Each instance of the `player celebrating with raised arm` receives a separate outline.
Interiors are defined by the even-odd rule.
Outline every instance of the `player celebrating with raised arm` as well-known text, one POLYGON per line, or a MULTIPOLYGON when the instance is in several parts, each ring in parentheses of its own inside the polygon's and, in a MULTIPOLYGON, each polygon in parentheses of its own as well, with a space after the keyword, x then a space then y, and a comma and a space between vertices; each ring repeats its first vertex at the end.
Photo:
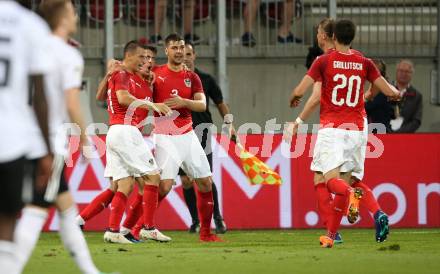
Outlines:
MULTIPOLYGON (((192 120, 191 111, 203 112, 206 108, 206 101, 200 78, 194 72, 185 70, 183 66, 185 45, 184 41, 178 34, 170 34, 165 40, 165 52, 168 59, 167 63, 154 69, 156 76, 153 95, 154 102, 163 102, 174 110, 178 116, 173 120, 156 117, 155 133, 156 143, 156 159, 162 171, 161 176, 160 193, 163 198, 171 189, 180 167, 192 178, 196 181, 198 188, 198 210, 201 221, 200 240, 209 242, 216 241, 221 241, 215 234, 211 234, 210 228, 213 210, 212 181, 210 167, 205 153, 197 137, 192 128, 192 120)), ((144 227, 140 233, 141 239, 146 231, 152 228, 144 227)))
MULTIPOLYGON (((381 242, 385 240, 389 232, 388 221, 388 217, 381 209, 370 188, 360 180, 363 180, 366 148, 368 137, 367 116, 364 108, 363 114, 365 123, 363 131, 364 135, 364 145, 361 151, 360 168, 360 172, 353 172, 350 181, 352 186, 362 188, 364 194, 361 203, 365 205, 374 216, 376 229, 376 241, 381 242)), ((318 209, 320 216, 323 220, 324 225, 327 225, 329 217, 332 213, 333 199, 325 184, 325 180, 321 172, 317 171, 314 174, 314 182, 317 199, 318 209)), ((307 101, 302 111, 295 122, 291 123, 285 137, 290 142, 291 134, 296 134, 298 126, 312 114, 316 109, 320 102, 321 96, 321 81, 313 83, 313 92, 307 101)), ((333 32, 334 24, 334 20, 330 18, 325 18, 318 24, 317 37, 318 45, 325 53, 329 53, 334 50, 333 32)), ((342 243, 342 239, 339 233, 337 233, 334 243, 342 243)), ((374 93, 378 91, 376 88, 370 88, 369 92, 374 93)), ((362 55, 359 51, 351 50, 355 54, 362 55)), ((356 220, 350 218, 349 222, 354 223, 356 220)))
POLYGON ((124 59, 123 64, 124 70, 115 72, 110 81, 107 99, 110 119, 110 128, 107 135, 106 144, 107 151, 106 155, 107 163, 104 176, 112 178, 116 187, 116 192, 112 200, 109 222, 109 228, 104 235, 105 242, 124 243, 132 243, 119 232, 120 224, 126 205, 128 196, 131 192, 136 180, 144 181, 151 191, 144 191, 144 201, 148 200, 146 205, 149 209, 144 209, 144 213, 157 207, 157 190, 160 180, 158 167, 141 133, 136 126, 139 121, 138 114, 133 111, 136 107, 151 110, 155 110, 160 114, 170 115, 171 111, 169 107, 162 103, 153 103, 145 99, 137 99, 136 95, 142 93, 135 89, 143 89, 142 85, 138 83, 139 79, 135 74, 139 67, 143 65, 145 53, 141 45, 135 42, 129 42, 124 49, 124 59))
POLYGON ((323 247, 332 247, 343 214, 347 213, 350 218, 356 219, 358 215, 358 203, 362 192, 360 188, 352 189, 348 183, 352 171, 359 171, 361 152, 363 141, 362 131, 364 126, 363 112, 364 108, 363 93, 363 85, 365 80, 374 84, 386 95, 392 97, 398 97, 398 92, 394 89, 381 77, 379 72, 370 59, 353 53, 350 49, 350 45, 355 35, 355 26, 350 20, 339 20, 335 23, 334 32, 334 39, 336 50, 317 59, 299 85, 294 89, 291 100, 292 106, 297 106, 305 92, 315 81, 322 81, 321 108, 321 128, 318 132, 318 137, 315 147, 311 170, 322 172, 328 188, 331 192, 336 194, 333 213, 329 221, 327 235, 320 238, 320 242, 323 247))

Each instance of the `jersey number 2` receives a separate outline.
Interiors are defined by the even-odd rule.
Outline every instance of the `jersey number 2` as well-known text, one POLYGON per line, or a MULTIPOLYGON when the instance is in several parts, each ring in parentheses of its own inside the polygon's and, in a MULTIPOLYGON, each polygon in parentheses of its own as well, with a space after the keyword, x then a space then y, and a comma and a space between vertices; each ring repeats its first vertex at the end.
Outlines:
POLYGON ((341 106, 345 104, 350 107, 354 107, 358 104, 359 100, 361 83, 361 77, 357 75, 353 75, 348 78, 343 74, 337 74, 333 77, 333 81, 338 82, 341 80, 341 83, 337 85, 333 88, 332 95, 332 103, 338 106, 341 106), (340 98, 338 101, 338 90, 347 88, 346 98, 340 98), (354 100, 353 97, 353 90, 354 92, 354 100))

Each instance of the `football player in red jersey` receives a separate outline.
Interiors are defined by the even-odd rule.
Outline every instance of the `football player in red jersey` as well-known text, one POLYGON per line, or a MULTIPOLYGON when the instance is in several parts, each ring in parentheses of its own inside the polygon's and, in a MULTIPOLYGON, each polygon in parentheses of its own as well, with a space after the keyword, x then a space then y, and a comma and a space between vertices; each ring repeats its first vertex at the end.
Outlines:
POLYGON ((355 26, 350 20, 339 20, 335 23, 334 36, 336 50, 317 59, 299 85, 295 88, 291 98, 291 106, 297 106, 306 90, 315 82, 322 81, 321 107, 321 121, 322 127, 318 132, 318 139, 315 147, 312 170, 322 172, 328 189, 336 194, 334 204, 335 208, 327 226, 328 230, 327 236, 322 236, 320 240, 322 247, 332 247, 343 214, 347 212, 349 218, 357 219, 359 198, 362 190, 358 188, 353 189, 348 184, 352 172, 361 171, 361 151, 365 137, 361 135, 364 127, 364 117, 363 84, 366 79, 383 91, 385 95, 392 97, 398 97, 398 92, 387 83, 370 60, 354 52, 349 48, 355 34, 355 26))
MULTIPOLYGON (((383 242, 386 238, 389 232, 388 221, 388 217, 381 209, 370 188, 362 182, 364 173, 363 162, 365 160, 366 142, 368 139, 368 129, 366 126, 363 131, 365 135, 365 143, 362 151, 360 168, 360 172, 353 172, 350 182, 352 186, 362 188, 364 195, 361 202, 374 215, 376 230, 376 241, 383 242)), ((333 199, 325 184, 325 180, 323 174, 318 171, 314 173, 314 182, 318 205, 318 212, 323 221, 324 225, 328 225, 328 219, 332 213, 333 203, 333 199)), ((291 136, 296 134, 299 124, 302 124, 316 109, 320 102, 321 96, 321 82, 315 82, 313 86, 313 92, 307 101, 302 111, 294 123, 290 124, 285 136, 288 142, 290 142, 291 136)), ((325 18, 318 24, 317 37, 318 44, 325 53, 329 53, 334 50, 333 34, 334 20, 330 18, 325 18)), ((342 243, 341 235, 337 232, 334 243, 342 243)), ((377 88, 371 88, 366 92, 371 94, 378 92, 377 88)), ((362 53, 352 50, 354 52, 362 56, 362 53)), ((349 220, 354 223, 357 220, 351 219, 349 220)), ((366 113, 364 112, 364 119, 366 119, 366 113)))
MULTIPOLYGON (((196 181, 198 188, 198 209, 201 219, 200 240, 209 242, 216 241, 222 241, 215 234, 211 234, 210 228, 213 211, 212 183, 210 167, 205 153, 192 128, 192 111, 203 112, 206 108, 206 101, 200 78, 196 73, 185 69, 183 64, 184 58, 185 42, 178 34, 169 34, 165 40, 165 52, 168 58, 167 64, 154 68, 155 77, 153 97, 154 102, 164 103, 173 109, 174 120, 156 116, 155 130, 156 148, 156 158, 161 171, 160 196, 164 197, 171 189, 180 166, 192 178, 196 181)), ((140 232, 141 239, 148 234, 151 228, 146 225, 140 232)))

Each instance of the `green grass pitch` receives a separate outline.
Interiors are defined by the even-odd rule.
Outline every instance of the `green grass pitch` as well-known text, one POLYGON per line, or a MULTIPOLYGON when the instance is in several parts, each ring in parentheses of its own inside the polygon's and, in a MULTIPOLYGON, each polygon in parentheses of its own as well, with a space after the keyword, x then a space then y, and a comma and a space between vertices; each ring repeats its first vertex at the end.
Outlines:
MULTIPOLYGON (((345 242, 330 249, 320 248, 318 239, 322 230, 278 230, 230 231, 224 235, 225 243, 200 243, 196 236, 183 231, 164 233, 174 238, 171 243, 148 242, 130 245, 107 244, 102 241, 103 233, 86 233, 86 238, 94 260, 101 271, 117 271, 124 274, 151 273, 176 273, 180 274, 193 273, 225 274, 234 273, 348 273, 352 274, 357 273, 415 273, 419 274, 440 273, 440 229, 392 229, 388 242, 379 244, 374 241, 374 229, 345 229, 341 231, 345 242)), ((67 274, 79 272, 74 263, 64 249, 57 233, 43 233, 24 273, 67 274)))

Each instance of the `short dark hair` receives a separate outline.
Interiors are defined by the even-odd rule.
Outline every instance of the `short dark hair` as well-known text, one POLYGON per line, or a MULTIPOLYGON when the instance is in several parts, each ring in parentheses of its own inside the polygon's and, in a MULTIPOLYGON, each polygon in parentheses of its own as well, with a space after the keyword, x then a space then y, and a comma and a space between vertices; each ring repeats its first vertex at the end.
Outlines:
POLYGON ((168 35, 165 39, 165 46, 168 46, 170 42, 175 41, 179 41, 184 40, 179 34, 175 33, 172 33, 168 35))
POLYGON ((191 46, 192 50, 193 48, 193 53, 195 53, 195 44, 194 46, 193 42, 189 41, 186 41, 185 44, 185 46, 191 46))
POLYGON ((336 38, 337 41, 341 44, 346 45, 350 45, 353 40, 355 36, 356 31, 356 27, 352 21, 347 19, 340 19, 335 22, 334 30, 334 34, 336 38))
POLYGON ((142 47, 137 40, 132 40, 128 42, 127 42, 125 46, 124 47, 123 52, 124 56, 128 53, 130 52, 131 53, 135 51, 136 51, 137 48, 142 47))
POLYGON ((318 27, 321 27, 325 33, 327 37, 328 37, 331 39, 333 37, 334 29, 335 20, 331 18, 324 18, 323 21, 322 19, 318 25, 318 27))
POLYGON ((156 49, 158 48, 152 45, 143 45, 142 47, 143 49, 152 51, 154 54, 157 54, 158 50, 156 49))

